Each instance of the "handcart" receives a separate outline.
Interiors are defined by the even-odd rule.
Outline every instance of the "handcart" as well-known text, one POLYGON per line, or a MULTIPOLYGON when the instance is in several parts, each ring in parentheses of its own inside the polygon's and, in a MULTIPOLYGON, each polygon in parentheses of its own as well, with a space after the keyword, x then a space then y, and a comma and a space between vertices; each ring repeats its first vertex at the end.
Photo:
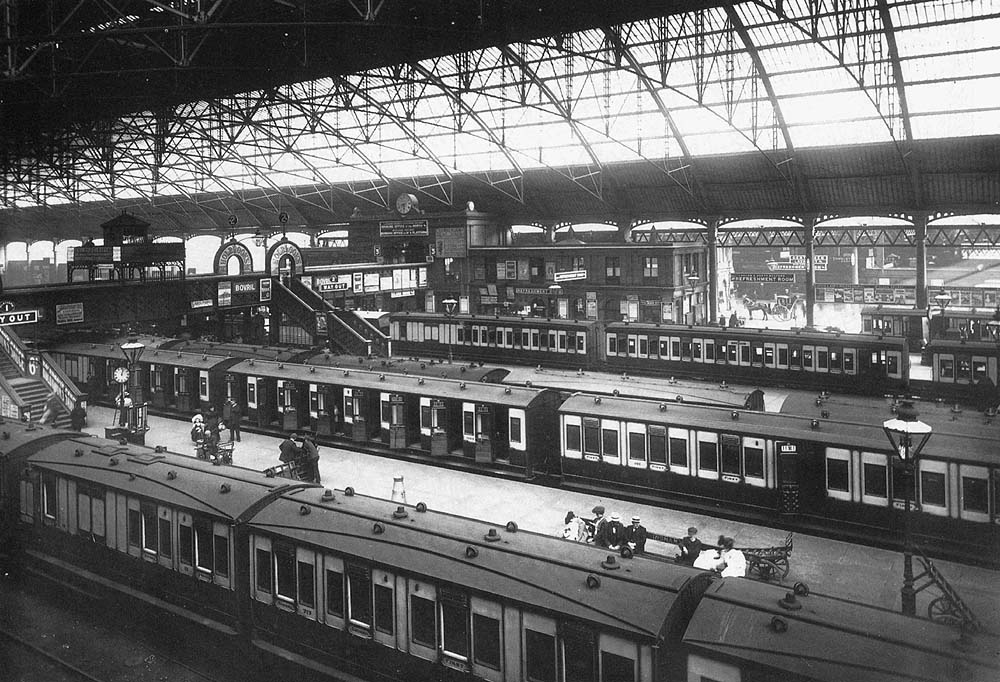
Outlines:
POLYGON ((311 481, 311 472, 304 458, 297 458, 288 462, 284 462, 264 470, 265 475, 270 478, 278 477, 301 481, 311 481))
POLYGON ((787 577, 790 569, 789 557, 793 548, 793 533, 789 532, 786 536, 784 545, 775 547, 757 548, 739 548, 744 554, 747 560, 747 569, 748 577, 757 576, 762 580, 767 581, 776 579, 780 581, 787 577))

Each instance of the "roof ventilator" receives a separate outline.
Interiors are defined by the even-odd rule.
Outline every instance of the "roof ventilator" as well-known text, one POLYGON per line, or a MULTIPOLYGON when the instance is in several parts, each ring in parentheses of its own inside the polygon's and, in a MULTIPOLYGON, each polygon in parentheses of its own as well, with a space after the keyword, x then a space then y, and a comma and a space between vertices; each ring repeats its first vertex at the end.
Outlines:
POLYGON ((613 554, 609 554, 604 561, 601 562, 601 566, 606 570, 616 570, 620 569, 621 565, 613 554))
POLYGON ((308 515, 311 513, 311 508, 305 505, 301 505, 299 509, 299 514, 303 516, 308 515))
POLYGON ((226 483, 221 483, 220 486, 219 490, 220 494, 227 494, 231 491, 231 487, 230 484, 226 483))
POLYGON ((382 522, 376 521, 373 525, 372 529, 374 534, 379 535, 385 533, 385 526, 382 522))
POLYGON ((321 501, 328 502, 334 501, 335 498, 333 490, 329 489, 325 489, 322 494, 321 501))
POLYGON ((166 475, 168 480, 175 480, 177 477, 177 472, 173 470, 169 470, 166 475))
POLYGON ((466 557, 472 559, 477 558, 479 553, 476 547, 470 545, 466 547, 465 552, 466 557))
POLYGON ((354 496, 355 492, 354 488, 350 486, 347 486, 344 491, 344 495, 348 497, 354 496))
POLYGON ((589 574, 586 579, 586 583, 589 589, 596 589, 600 587, 601 582, 599 577, 593 574, 589 574))
POLYGON ((403 506, 398 506, 394 512, 393 510, 392 517, 395 519, 403 519, 408 517, 408 513, 403 506))
POLYGON ((488 542, 496 542, 501 539, 499 534, 496 528, 490 528, 486 534, 484 535, 484 539, 488 542))
POLYGON ((778 603, 780 607, 790 611, 799 610, 803 607, 798 600, 794 591, 787 592, 787 593, 778 603))

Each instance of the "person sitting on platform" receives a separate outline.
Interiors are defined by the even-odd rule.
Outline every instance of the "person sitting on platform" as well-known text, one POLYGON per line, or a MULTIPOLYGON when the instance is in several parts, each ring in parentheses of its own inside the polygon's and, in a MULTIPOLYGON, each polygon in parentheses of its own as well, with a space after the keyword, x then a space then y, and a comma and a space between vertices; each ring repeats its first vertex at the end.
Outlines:
POLYGON ((721 560, 718 569, 723 577, 745 577, 747 573, 747 561, 745 556, 741 550, 735 549, 734 544, 734 539, 730 537, 720 537, 719 543, 722 548, 720 555, 721 560))
POLYGON ((605 506, 597 505, 591 510, 595 517, 592 521, 588 523, 588 529, 589 533, 588 542, 592 542, 600 546, 607 546, 599 544, 600 533, 603 526, 607 521, 605 515, 605 506))
POLYGON ((638 516, 632 516, 632 525, 625 529, 625 541, 630 549, 636 554, 644 552, 645 543, 647 538, 647 532, 644 526, 641 525, 641 518, 638 516))
POLYGON ((680 552, 674 559, 679 563, 689 565, 693 565, 695 561, 701 553, 703 546, 700 540, 695 537, 698 531, 694 526, 687 529, 687 536, 681 539, 678 543, 680 552))
POLYGON ((595 539, 595 544, 617 551, 625 540, 625 530, 621 522, 618 514, 612 514, 611 520, 603 524, 599 533, 599 537, 595 539))
POLYGON ((585 522, 570 510, 566 515, 563 527, 561 531, 561 536, 566 539, 578 542, 582 542, 586 540, 588 534, 585 522))

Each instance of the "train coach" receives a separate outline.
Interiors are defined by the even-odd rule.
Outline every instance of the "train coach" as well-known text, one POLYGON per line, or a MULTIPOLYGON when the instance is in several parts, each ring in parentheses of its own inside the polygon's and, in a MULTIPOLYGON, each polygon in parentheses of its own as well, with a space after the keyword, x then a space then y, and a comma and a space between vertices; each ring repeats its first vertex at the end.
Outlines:
POLYGON ((231 467, 211 467, 181 455, 22 424, 3 424, 5 443, 0 480, 16 482, 3 502, 24 538, 21 562, 27 572, 76 587, 88 597, 114 594, 117 602, 182 633, 218 644, 217 651, 238 656, 259 678, 416 680, 495 682, 680 682, 699 678, 728 682, 876 680, 994 680, 1000 670, 988 647, 955 646, 960 634, 946 626, 863 605, 739 578, 723 578, 651 557, 619 558, 591 546, 519 530, 513 520, 503 526, 354 494, 290 482, 231 467))
POLYGON ((230 393, 246 400, 248 418, 267 428, 276 425, 287 431, 310 427, 322 435, 338 434, 362 446, 378 444, 395 451, 413 451, 440 460, 447 458, 485 470, 503 470, 519 477, 531 478, 538 473, 559 471, 552 435, 555 431, 555 410, 559 401, 558 393, 545 389, 353 369, 254 361, 248 359, 226 368, 230 393))
POLYGON ((909 358, 906 342, 903 338, 796 330, 778 330, 622 322, 609 323, 532 318, 488 317, 403 312, 391 314, 390 333, 395 351, 405 355, 441 356, 618 372, 721 378, 772 385, 820 385, 823 389, 880 394, 900 391, 909 381, 909 358))
POLYGON ((917 516, 913 533, 926 552, 995 566, 1000 558, 982 548, 1000 546, 1000 465, 996 457, 997 435, 991 431, 935 424, 935 434, 921 455, 913 482, 908 482, 898 458, 893 456, 878 419, 868 423, 826 418, 688 406, 677 403, 577 394, 564 401, 559 410, 563 483, 568 487, 699 509, 710 507, 720 514, 845 538, 855 542, 895 544, 904 519, 902 509, 908 484, 917 516))

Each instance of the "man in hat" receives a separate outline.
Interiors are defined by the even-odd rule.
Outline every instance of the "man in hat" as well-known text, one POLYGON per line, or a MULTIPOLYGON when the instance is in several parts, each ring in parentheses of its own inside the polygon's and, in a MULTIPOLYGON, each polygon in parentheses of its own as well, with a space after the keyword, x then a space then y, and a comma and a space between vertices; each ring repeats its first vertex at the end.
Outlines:
POLYGON ((292 462, 298 459, 302 453, 302 449, 298 442, 299 438, 298 434, 293 434, 281 442, 279 446, 279 460, 284 463, 292 462))
POLYGON ((641 518, 638 516, 633 516, 631 525, 625 529, 625 541, 634 554, 643 553, 648 531, 641 525, 641 518))
POLYGON ((679 563, 693 565, 703 548, 701 541, 696 538, 698 528, 692 527, 687 528, 687 536, 681 539, 678 545, 680 552, 674 559, 679 563))
POLYGON ((321 484, 321 478, 319 470, 319 463, 320 455, 312 433, 306 433, 303 437, 302 444, 303 456, 308 479, 317 484, 321 484))
POLYGON ((596 543, 597 544, 601 529, 608 520, 604 517, 605 511, 605 507, 601 505, 597 505, 591 510, 595 517, 592 522, 588 522, 588 527, 592 529, 588 541, 596 543))
POLYGON ((611 516, 611 520, 603 524, 597 538, 595 538, 595 544, 617 551, 625 540, 625 530, 620 520, 620 516, 616 513, 611 516))

